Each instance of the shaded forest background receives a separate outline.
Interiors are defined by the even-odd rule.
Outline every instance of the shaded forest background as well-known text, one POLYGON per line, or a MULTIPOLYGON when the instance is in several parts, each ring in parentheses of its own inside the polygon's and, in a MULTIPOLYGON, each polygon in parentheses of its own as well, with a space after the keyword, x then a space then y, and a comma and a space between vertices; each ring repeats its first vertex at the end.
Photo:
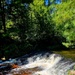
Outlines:
POLYGON ((41 50, 60 50, 70 48, 75 48, 75 1, 73 0, 63 0, 59 2, 57 2, 57 0, 24 0, 0 0, 0 58, 4 56, 7 58, 11 58, 16 57, 23 55, 32 51, 41 50))

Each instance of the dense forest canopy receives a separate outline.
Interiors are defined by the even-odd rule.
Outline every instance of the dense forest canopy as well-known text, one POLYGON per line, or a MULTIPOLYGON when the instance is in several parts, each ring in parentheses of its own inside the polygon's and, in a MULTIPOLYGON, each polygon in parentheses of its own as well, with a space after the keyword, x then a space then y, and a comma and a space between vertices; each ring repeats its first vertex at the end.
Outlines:
POLYGON ((66 38, 65 44, 68 46, 73 45, 75 45, 75 34, 74 36, 75 30, 75 17, 74 19, 75 15, 74 16, 75 12, 75 5, 74 7, 75 1, 74 0, 70 1, 72 0, 66 0, 66 1, 58 5, 54 5, 53 9, 54 8, 56 8, 56 9, 53 14, 52 17, 53 15, 53 20, 55 21, 57 30, 59 31, 57 32, 60 32, 62 36, 66 38))
POLYGON ((74 36, 75 30, 75 1, 73 0, 0 0, 0 57, 5 56, 9 57, 10 54, 12 54, 13 58, 15 53, 15 56, 23 54, 30 50, 39 48, 39 49, 44 47, 49 49, 57 48, 61 45, 65 45, 67 47, 75 48, 75 34, 74 36), (15 52, 14 53, 14 54, 11 53, 15 52), (21 52, 20 54, 18 53, 21 52))

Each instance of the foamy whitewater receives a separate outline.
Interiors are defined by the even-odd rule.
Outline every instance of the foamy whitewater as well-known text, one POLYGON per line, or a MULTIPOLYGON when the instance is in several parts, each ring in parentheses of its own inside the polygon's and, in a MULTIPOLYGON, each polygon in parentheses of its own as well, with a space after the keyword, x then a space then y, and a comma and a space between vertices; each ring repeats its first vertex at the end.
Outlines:
POLYGON ((75 63, 70 60, 68 60, 64 58, 57 54, 53 54, 45 53, 46 54, 41 55, 43 54, 36 54, 33 56, 27 58, 27 59, 24 57, 23 57, 18 60, 21 61, 20 59, 23 59, 23 61, 21 62, 20 62, 21 67, 17 69, 13 69, 12 71, 16 71, 15 70, 19 71, 21 69, 33 68, 38 67, 42 69, 41 71, 38 71, 32 74, 33 75, 68 75, 68 70, 72 69, 75 64, 75 63), (21 65, 21 63, 23 63, 23 65, 21 65), (24 61, 24 60, 25 60, 26 61, 24 61))

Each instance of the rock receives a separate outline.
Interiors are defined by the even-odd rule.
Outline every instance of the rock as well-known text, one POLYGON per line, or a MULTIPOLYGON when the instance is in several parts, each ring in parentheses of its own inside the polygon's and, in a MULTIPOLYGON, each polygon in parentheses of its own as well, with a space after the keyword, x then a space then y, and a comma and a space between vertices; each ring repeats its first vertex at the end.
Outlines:
POLYGON ((19 66, 15 64, 12 64, 11 67, 12 69, 19 68, 19 66))
POLYGON ((16 69, 14 68, 19 68, 19 66, 15 64, 3 64, 1 65, 0 66, 0 71, 7 70, 16 69))
POLYGON ((0 60, 0 63, 2 63, 2 60, 0 60))
POLYGON ((1 73, 0 71, 0 75, 3 75, 2 71, 1 73))
POLYGON ((2 64, 4 65, 0 65, 0 72, 7 70, 11 70, 11 66, 9 65, 8 65, 2 64))
POLYGON ((34 67, 34 68, 22 69, 21 69, 17 71, 15 70, 16 71, 12 71, 8 74, 17 75, 31 75, 36 72, 39 71, 43 70, 39 67, 34 67))
POLYGON ((0 59, 4 61, 7 59, 4 57, 2 58, 0 59))
POLYGON ((0 68, 0 75, 5 75, 9 73, 11 69, 19 68, 19 66, 15 64, 9 65, 11 64, 7 65, 1 65, 0 68))
POLYGON ((71 70, 70 73, 70 75, 75 75, 75 71, 73 70, 71 70))

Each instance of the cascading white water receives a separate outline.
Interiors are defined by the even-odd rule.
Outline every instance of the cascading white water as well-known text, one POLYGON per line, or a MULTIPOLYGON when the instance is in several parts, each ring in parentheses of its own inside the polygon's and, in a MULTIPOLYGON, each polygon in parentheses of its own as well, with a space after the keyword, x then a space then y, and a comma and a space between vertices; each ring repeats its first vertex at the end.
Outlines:
MULTIPOLYGON (((27 58, 28 63, 23 65, 19 68, 17 69, 13 69, 19 71, 21 69, 33 68, 38 67, 42 69, 41 71, 37 71, 32 74, 33 75, 68 75, 67 72, 69 69, 73 69, 72 68, 75 64, 75 63, 70 60, 67 60, 60 56, 61 55, 55 54, 49 54, 47 53, 43 55, 41 54, 35 55, 31 57, 27 58)), ((23 62, 23 63, 27 61, 26 60, 24 61, 23 62)), ((24 60, 24 57, 23 58, 24 60)))

